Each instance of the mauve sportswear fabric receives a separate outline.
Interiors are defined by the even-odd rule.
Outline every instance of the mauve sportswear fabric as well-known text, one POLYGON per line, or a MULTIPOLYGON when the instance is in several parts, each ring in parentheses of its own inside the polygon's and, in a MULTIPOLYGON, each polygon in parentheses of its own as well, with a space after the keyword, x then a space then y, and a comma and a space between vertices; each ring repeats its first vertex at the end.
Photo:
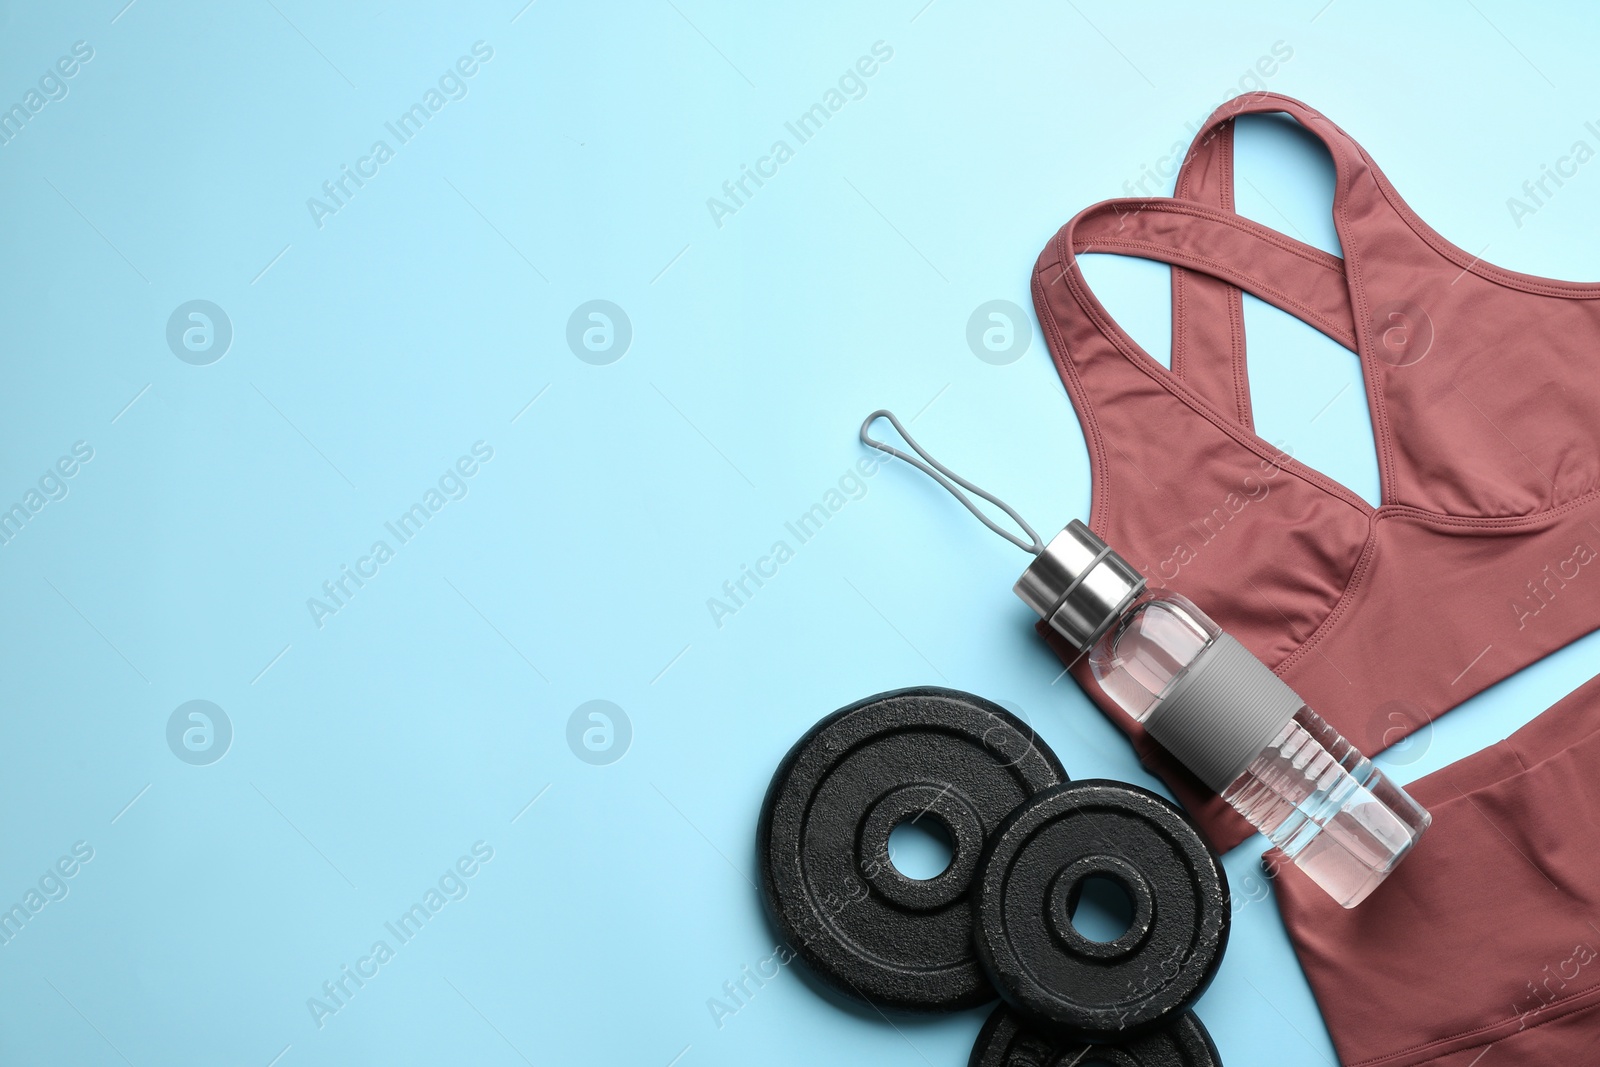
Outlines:
POLYGON ((1276 851, 1266 854, 1280 910, 1345 1067, 1448 1067, 1600 1064, 1600 792, 1600 687, 1600 677, 1587 683, 1507 739, 1411 783, 1408 790, 1434 817, 1412 852, 1365 903, 1344 910, 1276 851))
MULTIPOLYGON (((1444 240, 1411 211, 1362 148, 1322 114, 1291 98, 1261 92, 1223 104, 1200 130, 1178 174, 1176 198, 1111 199, 1080 212, 1054 236, 1038 259, 1032 284, 1039 321, 1085 433, 1092 473, 1091 527, 1151 580, 1188 596, 1266 663, 1344 736, 1368 754, 1386 748, 1474 694, 1600 626, 1600 285, 1554 281, 1499 269, 1444 240), (1246 371, 1240 289, 1294 314, 1360 357, 1381 475, 1378 508, 1255 434, 1246 371), (1284 111, 1323 142, 1335 163, 1334 220, 1343 259, 1245 219, 1233 210, 1232 128, 1235 115, 1284 111), (1173 264, 1171 371, 1150 356, 1119 327, 1089 289, 1074 257, 1085 252, 1130 255, 1173 264)), ((1040 625, 1091 697, 1131 738, 1145 764, 1165 780, 1219 850, 1230 848, 1253 832, 1247 823, 1150 740, 1099 691, 1085 663, 1040 625)))
MULTIPOLYGON (((1040 321, 1087 438, 1093 481, 1092 527, 1152 580, 1187 595, 1267 663, 1345 736, 1369 754, 1391 745, 1484 688, 1600 626, 1600 285, 1553 281, 1498 269, 1445 241, 1408 208, 1364 151, 1333 123, 1298 100, 1256 93, 1223 105, 1200 131, 1179 172, 1175 197, 1108 201, 1081 212, 1040 255, 1032 286, 1040 321), (1360 356, 1377 449, 1382 503, 1376 508, 1254 434, 1246 370, 1241 288, 1303 319, 1360 356), (1327 145, 1336 169, 1334 213, 1342 260, 1238 216, 1233 209, 1232 118, 1254 112, 1285 112, 1327 145), (1173 346, 1170 372, 1127 337, 1090 292, 1073 257, 1094 251, 1139 256, 1173 264, 1173 346)), ((1600 679, 1594 679, 1504 741, 1415 782, 1408 789, 1434 819, 1406 862, 1360 907, 1345 911, 1278 853, 1268 853, 1281 913, 1341 1059, 1348 1067, 1496 1067, 1500 1065, 1600 1063, 1600 679)), ((1162 776, 1222 850, 1251 833, 1247 824, 1161 750, 1099 691, 1085 663, 1041 626, 1092 698, 1132 739, 1146 765, 1162 776)))

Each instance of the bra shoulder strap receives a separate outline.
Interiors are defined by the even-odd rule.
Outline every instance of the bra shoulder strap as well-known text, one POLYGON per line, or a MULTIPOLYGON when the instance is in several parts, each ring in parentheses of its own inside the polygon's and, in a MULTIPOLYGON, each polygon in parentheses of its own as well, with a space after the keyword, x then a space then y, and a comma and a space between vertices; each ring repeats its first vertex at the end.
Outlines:
MULTIPOLYGON (((1229 282, 1175 265, 1171 272, 1171 366, 1173 373, 1192 387, 1220 411, 1232 414, 1243 428, 1254 429, 1248 378, 1241 290, 1229 282), (1219 364, 1211 353, 1226 353, 1225 361, 1219 364)), ((1235 212, 1232 144, 1234 124, 1231 118, 1202 129, 1186 155, 1178 175, 1173 197, 1230 213, 1235 212)))
MULTIPOLYGON (((1337 179, 1333 210, 1341 241, 1347 244, 1352 196, 1381 198, 1367 155, 1351 137, 1321 114, 1298 100, 1272 93, 1250 93, 1219 106, 1197 132, 1178 172, 1174 197, 1223 212, 1235 213, 1234 120, 1240 114, 1287 113, 1324 143, 1334 160, 1337 179)), ((1254 430, 1247 371, 1241 288, 1226 280, 1175 265, 1172 272, 1172 370, 1178 377, 1220 411, 1232 413, 1242 428, 1254 430)))

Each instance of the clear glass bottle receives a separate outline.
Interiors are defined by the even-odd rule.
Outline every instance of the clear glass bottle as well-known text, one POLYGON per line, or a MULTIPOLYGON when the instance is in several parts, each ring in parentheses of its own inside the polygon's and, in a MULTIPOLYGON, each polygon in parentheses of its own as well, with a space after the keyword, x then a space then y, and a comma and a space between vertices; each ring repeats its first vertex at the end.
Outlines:
POLYGON ((1431 822, 1429 814, 1305 704, 1294 692, 1188 600, 1174 593, 1147 591, 1143 577, 1080 523, 1074 522, 1047 546, 1017 584, 1017 593, 1076 647, 1089 652, 1090 667, 1103 692, 1220 795, 1344 908, 1355 908, 1395 868, 1431 822))
MULTIPOLYGON (((1427 812, 1303 702, 1287 723, 1219 794, 1343 907, 1355 907, 1394 869, 1431 821, 1427 812)), ((1223 634, 1217 624, 1179 594, 1144 592, 1107 630, 1090 653, 1090 667, 1103 692, 1143 725, 1147 720, 1189 667, 1223 634)))

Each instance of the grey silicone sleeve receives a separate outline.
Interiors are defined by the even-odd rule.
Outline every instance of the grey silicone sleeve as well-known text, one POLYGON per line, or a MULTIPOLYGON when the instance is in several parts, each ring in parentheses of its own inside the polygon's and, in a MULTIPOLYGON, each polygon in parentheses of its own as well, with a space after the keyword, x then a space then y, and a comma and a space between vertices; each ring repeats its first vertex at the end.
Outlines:
POLYGON ((1220 793, 1271 743, 1305 703, 1300 697, 1233 637, 1222 633, 1189 665, 1143 724, 1148 734, 1213 790, 1220 793))

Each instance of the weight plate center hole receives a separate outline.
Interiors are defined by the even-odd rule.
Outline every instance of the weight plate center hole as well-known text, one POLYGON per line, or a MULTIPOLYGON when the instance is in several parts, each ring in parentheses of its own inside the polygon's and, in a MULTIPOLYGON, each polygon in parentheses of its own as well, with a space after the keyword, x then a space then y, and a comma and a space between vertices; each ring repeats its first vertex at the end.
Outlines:
POLYGON ((1067 917, 1077 932, 1090 941, 1101 943, 1115 942, 1129 931, 1134 921, 1134 905, 1128 890, 1119 880, 1103 875, 1091 875, 1083 880, 1069 903, 1069 913, 1067 917))
POLYGON ((900 873, 913 880, 924 881, 934 879, 949 869, 954 856, 954 842, 951 832, 941 819, 928 812, 918 817, 908 818, 894 827, 889 836, 888 844, 890 861, 900 873))

